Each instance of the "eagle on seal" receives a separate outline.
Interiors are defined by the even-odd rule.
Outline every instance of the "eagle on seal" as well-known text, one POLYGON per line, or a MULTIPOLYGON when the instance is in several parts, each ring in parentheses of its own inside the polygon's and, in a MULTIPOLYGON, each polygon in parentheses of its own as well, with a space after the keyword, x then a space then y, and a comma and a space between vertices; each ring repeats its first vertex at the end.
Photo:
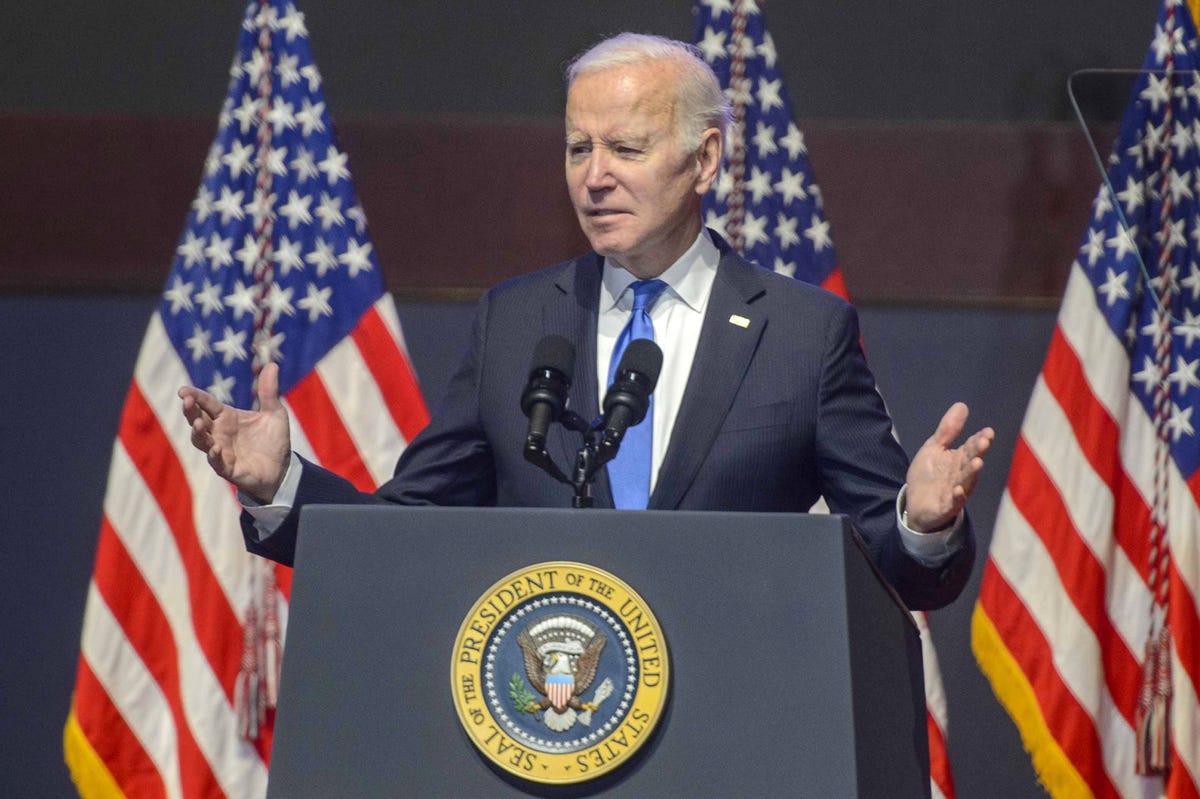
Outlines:
POLYGON ((563 731, 573 726, 578 718, 586 723, 590 723, 590 716, 603 698, 598 697, 591 703, 584 702, 579 698, 591 685, 596 675, 601 655, 606 642, 605 636, 594 633, 585 622, 569 617, 558 617, 556 627, 582 627, 592 635, 538 636, 542 641, 538 642, 528 628, 518 633, 517 640, 522 652, 526 674, 531 686, 543 697, 530 702, 522 709, 530 713, 545 712, 545 723, 552 730, 563 731), (581 711, 582 718, 577 716, 576 711, 581 711), (588 638, 585 645, 580 638, 588 638))

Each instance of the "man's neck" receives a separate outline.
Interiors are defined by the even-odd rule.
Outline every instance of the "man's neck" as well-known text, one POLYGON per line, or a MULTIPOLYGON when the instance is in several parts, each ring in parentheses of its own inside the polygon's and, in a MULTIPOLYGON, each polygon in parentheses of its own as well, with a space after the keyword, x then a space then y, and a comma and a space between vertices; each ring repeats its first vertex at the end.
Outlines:
POLYGON ((607 260, 623 269, 641 280, 658 278, 680 259, 694 244, 704 227, 698 214, 694 219, 695 225, 689 225, 685 231, 674 238, 668 255, 658 256, 651 260, 631 259, 628 263, 616 256, 606 256, 607 260))

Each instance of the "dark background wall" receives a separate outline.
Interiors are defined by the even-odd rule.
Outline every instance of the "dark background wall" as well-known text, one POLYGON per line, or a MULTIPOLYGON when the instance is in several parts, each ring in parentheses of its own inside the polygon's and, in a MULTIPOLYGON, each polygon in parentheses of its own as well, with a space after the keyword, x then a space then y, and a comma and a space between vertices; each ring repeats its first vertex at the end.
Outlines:
MULTIPOLYGON (((782 60, 787 85, 803 117, 977 121, 1066 119, 1069 112, 1062 86, 1069 72, 1086 67, 1139 67, 1154 28, 1155 0, 979 3, 938 1, 834 3, 761 2, 782 60)), ((689 0, 517 0, 507 3, 448 0, 436 4, 390 0, 312 0, 300 4, 337 115, 479 113, 513 117, 560 116, 563 98, 561 68, 576 53, 603 35, 629 29, 689 39, 693 27, 689 0)), ((166 4, 134 0, 89 5, 68 0, 44 0, 38 3, 5 2, 0 37, 0 108, 15 111, 214 115, 222 99, 243 3, 233 0, 166 4)))
MULTIPOLYGON (((0 507, 0 741, 0 793, 52 798, 70 794, 59 741, 67 709, 111 443, 138 346, 181 226, 220 106, 242 2, 158 3, 121 0, 97 5, 55 0, 35 4, 0 2, 0 442, 0 481, 10 487, 0 507)), ((1052 328, 1056 296, 1086 221, 1086 204, 1097 184, 1081 135, 1071 124, 1064 86, 1069 71, 1089 66, 1139 67, 1153 30, 1156 2, 885 3, 765 3, 769 22, 827 202, 847 280, 862 302, 865 344, 905 445, 912 451, 952 400, 965 399, 977 420, 994 425, 1000 438, 971 506, 985 551, 1020 419, 1052 328)), ((471 295, 499 274, 457 262, 409 258, 414 247, 447 245, 441 228, 412 224, 405 193, 418 184, 431 206, 452 211, 455 235, 495 235, 494 209, 536 191, 562 207, 556 125, 562 108, 561 68, 570 56, 605 33, 631 29, 689 37, 689 2, 549 0, 505 3, 309 2, 302 2, 334 120, 338 120, 393 288, 403 298, 401 315, 425 393, 435 403, 462 343, 471 295), (384 228, 406 228, 408 239, 378 242, 384 228), (423 149, 433 131, 453 147, 423 149)), ((968 625, 983 557, 962 600, 932 618, 950 703, 952 759, 961 797, 1041 796, 1015 731, 993 699, 969 652, 968 625)), ((561 237, 512 254, 532 266, 570 254, 570 218, 563 219, 561 237)), ((533 229, 532 221, 515 219, 516 241, 533 229)))

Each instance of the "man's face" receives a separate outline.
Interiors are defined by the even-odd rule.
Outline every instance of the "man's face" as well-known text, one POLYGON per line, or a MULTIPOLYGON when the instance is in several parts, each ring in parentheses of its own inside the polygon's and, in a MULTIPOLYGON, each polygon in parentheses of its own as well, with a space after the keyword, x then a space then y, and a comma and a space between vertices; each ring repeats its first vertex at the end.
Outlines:
POLYGON ((720 155, 719 134, 714 130, 706 131, 699 152, 685 152, 679 144, 675 82, 678 68, 669 62, 650 62, 632 66, 613 68, 579 76, 568 92, 566 115, 566 176, 570 195, 582 229, 595 251, 613 259, 640 278, 655 277, 672 264, 694 241, 701 228, 699 209, 702 195, 712 183, 720 155))

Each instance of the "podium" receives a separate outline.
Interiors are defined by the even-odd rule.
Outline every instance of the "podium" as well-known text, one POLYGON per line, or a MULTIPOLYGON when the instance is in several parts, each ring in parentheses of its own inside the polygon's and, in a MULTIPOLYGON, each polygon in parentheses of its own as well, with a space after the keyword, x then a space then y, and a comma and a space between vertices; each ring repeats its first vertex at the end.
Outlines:
POLYGON ((312 506, 304 508, 297 552, 267 797, 645 797, 792 796, 833 797, 928 797, 930 789, 920 640, 910 616, 870 562, 860 541, 842 516, 590 510, 410 508, 378 506, 312 506), (612 573, 641 595, 659 621, 670 652, 670 687, 665 712, 649 740, 626 766, 593 782, 548 786, 518 779, 496 768, 474 748, 456 714, 450 681, 455 638, 472 605, 498 580, 517 570, 546 561, 577 561, 612 573))

